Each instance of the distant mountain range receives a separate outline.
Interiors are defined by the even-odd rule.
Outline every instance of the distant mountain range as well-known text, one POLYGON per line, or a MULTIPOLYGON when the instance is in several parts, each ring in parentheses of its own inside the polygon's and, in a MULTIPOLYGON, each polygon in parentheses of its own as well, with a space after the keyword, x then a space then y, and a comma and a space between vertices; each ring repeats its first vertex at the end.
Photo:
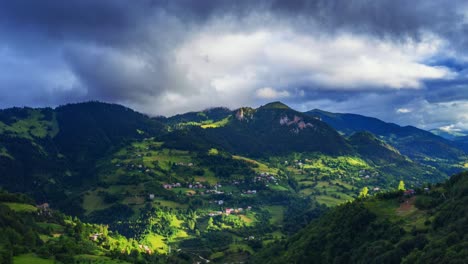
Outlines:
POLYGON ((309 115, 318 117, 323 121, 332 126, 345 135, 350 135, 359 131, 367 131, 375 135, 379 138, 394 146, 403 154, 423 162, 433 158, 444 159, 456 159, 465 154, 464 149, 455 142, 446 139, 424 130, 411 126, 400 126, 396 124, 385 122, 375 118, 352 114, 348 114, 332 113, 316 109, 306 113, 309 115))

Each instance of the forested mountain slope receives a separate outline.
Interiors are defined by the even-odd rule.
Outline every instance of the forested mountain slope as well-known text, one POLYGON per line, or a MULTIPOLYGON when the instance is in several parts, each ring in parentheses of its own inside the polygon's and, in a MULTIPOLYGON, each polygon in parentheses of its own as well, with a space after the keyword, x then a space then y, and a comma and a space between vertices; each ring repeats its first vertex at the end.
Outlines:
POLYGON ((334 208, 294 236, 286 241, 274 244, 256 256, 256 263, 436 263, 466 263, 468 256, 468 173, 461 173, 453 176, 444 183, 429 186, 425 189, 417 189, 415 195, 408 195, 402 191, 382 194, 375 197, 363 198, 334 208))

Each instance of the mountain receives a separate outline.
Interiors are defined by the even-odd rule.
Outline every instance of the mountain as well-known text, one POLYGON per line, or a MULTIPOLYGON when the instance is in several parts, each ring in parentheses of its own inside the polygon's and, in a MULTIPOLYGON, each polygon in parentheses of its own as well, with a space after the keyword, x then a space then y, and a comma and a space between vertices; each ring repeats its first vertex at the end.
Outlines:
POLYGON ((377 136, 396 148, 404 155, 422 162, 433 161, 434 159, 447 160, 452 160, 456 163, 460 157, 464 156, 465 152, 455 143, 424 130, 411 126, 401 126, 391 123, 387 123, 378 119, 354 114, 350 114, 332 113, 316 109, 305 114, 319 118, 345 135, 350 135, 356 132, 363 131, 367 131, 377 136))
MULTIPOLYGON (((50 207, 88 222, 108 226, 108 230, 125 236, 132 243, 121 257, 125 260, 136 255, 141 263, 147 263, 138 245, 146 245, 158 256, 177 257, 177 263, 190 263, 204 259, 216 262, 246 262, 263 247, 281 238, 294 234, 332 207, 354 200, 364 188, 372 195, 397 188, 400 181, 414 188, 446 179, 447 175, 437 169, 404 156, 393 145, 369 132, 355 132, 349 135, 343 135, 319 118, 296 111, 278 101, 256 108, 243 107, 233 111, 223 108, 216 108, 169 117, 152 118, 119 105, 94 102, 88 102, 51 108, 13 108, 0 111, 0 186, 8 191, 26 193, 38 203, 48 203, 50 207), (137 253, 130 249, 138 246, 137 253)), ((42 238, 53 241, 44 230, 32 229, 42 238)), ((108 256, 107 244, 99 245, 97 252, 108 256)), ((71 220, 74 224, 66 225, 56 219, 59 225, 70 229, 79 221, 71 220)), ((27 252, 39 256, 39 251, 35 249, 27 252)), ((83 237, 92 229, 84 229, 83 237)), ((6 231, 0 231, 0 241, 6 231)), ((62 233, 66 238, 74 233, 62 233)), ((26 253, 14 251, 15 256, 26 253)))
POLYGON ((349 152, 350 148, 346 142, 332 127, 321 121, 294 110, 279 102, 274 102, 260 107, 256 109, 248 108, 241 108, 232 113, 228 121, 222 126, 211 128, 205 130, 208 137, 216 144, 221 146, 226 150, 230 152, 256 156, 262 156, 284 154, 294 151, 301 152, 322 152, 328 154, 343 154, 349 152))
POLYGON ((127 141, 139 139, 162 133, 166 130, 163 124, 123 106, 96 102, 90 102, 63 106, 53 109, 12 108, 0 111, 0 176, 0 185, 11 191, 27 192, 39 201, 66 201, 71 188, 81 188, 85 183, 92 184, 94 180, 96 162, 112 149, 127 141))
POLYGON ((399 192, 388 193, 368 198, 363 198, 334 208, 316 220, 311 222, 305 229, 285 241, 274 243, 257 255, 254 263, 464 263, 468 258, 468 238, 467 233, 468 229, 468 173, 463 173, 451 177, 447 182, 416 190, 416 195, 399 192))

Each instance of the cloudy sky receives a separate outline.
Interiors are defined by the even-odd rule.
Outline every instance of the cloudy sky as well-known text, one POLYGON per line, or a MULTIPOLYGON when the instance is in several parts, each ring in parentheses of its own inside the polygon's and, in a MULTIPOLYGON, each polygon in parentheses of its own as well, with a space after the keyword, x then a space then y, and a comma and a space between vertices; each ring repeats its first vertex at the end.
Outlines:
POLYGON ((285 0, 281 1, 165 0, 158 1, 84 0, 38 0, 0 1, 0 107, 23 106, 55 106, 66 103, 93 100, 120 103, 151 115, 167 115, 217 106, 256 106, 272 101, 280 100, 299 110, 321 109, 336 112, 350 112, 373 116, 404 125, 410 124, 427 129, 442 127, 448 130, 468 130, 468 5, 466 1, 392 0, 387 1, 355 0, 285 0))

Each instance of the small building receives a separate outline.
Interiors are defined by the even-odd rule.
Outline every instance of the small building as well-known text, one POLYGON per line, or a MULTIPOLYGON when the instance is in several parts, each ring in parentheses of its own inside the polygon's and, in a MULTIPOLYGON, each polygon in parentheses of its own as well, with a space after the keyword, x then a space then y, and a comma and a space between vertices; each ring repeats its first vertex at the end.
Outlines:
POLYGON ((416 193, 414 189, 408 189, 404 191, 404 195, 407 196, 412 196, 416 194, 416 193))
POLYGON ((50 208, 48 203, 42 203, 44 204, 37 205, 37 208, 42 211, 48 211, 50 208))
POLYGON ((93 233, 95 234, 91 234, 89 237, 90 240, 93 241, 97 241, 97 239, 103 234, 101 233, 93 233))
POLYGON ((233 211, 234 213, 234 209, 230 208, 226 208, 225 210, 225 214, 228 215, 230 215, 233 211))
POLYGON ((149 199, 152 200, 156 197, 155 196, 154 194, 149 194, 149 199))

